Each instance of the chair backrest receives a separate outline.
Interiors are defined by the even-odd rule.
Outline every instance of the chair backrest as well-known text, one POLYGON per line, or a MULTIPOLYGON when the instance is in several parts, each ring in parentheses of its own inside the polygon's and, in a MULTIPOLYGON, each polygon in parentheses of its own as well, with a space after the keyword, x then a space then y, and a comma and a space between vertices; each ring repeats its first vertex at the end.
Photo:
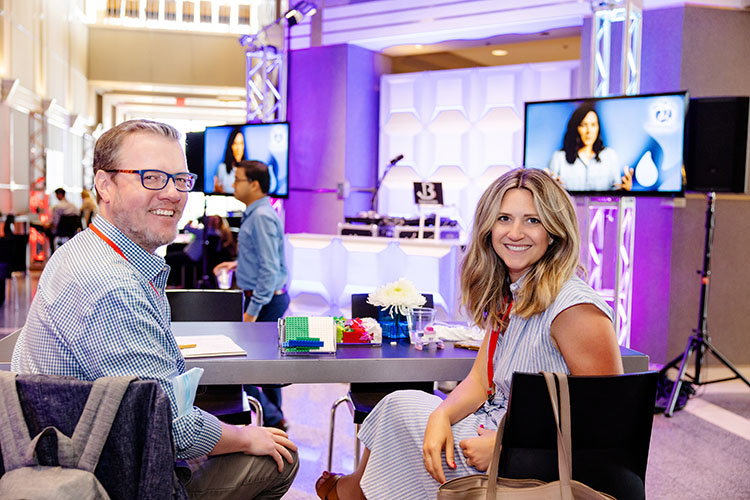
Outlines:
POLYGON ((172 321, 243 321, 244 297, 242 290, 184 289, 168 289, 166 294, 170 304, 172 321))
MULTIPOLYGON (((352 294, 351 304, 352 318, 361 318, 368 317, 378 319, 378 307, 372 305, 366 302, 369 294, 365 293, 352 294)), ((422 294, 426 300, 424 307, 434 307, 433 294, 422 294)))
POLYGON ((7 262, 10 266, 10 272, 25 272, 27 268, 27 262, 26 251, 29 239, 28 235, 17 235, 13 234, 0 238, 0 262, 7 262))
MULTIPOLYGON (((112 499, 151 498, 149 499, 173 498, 173 487, 177 487, 176 498, 186 498, 183 488, 174 482, 174 449, 171 431, 171 413, 169 400, 157 381, 133 381, 126 391, 101 454, 95 475, 112 499)), ((48 426, 54 426, 67 436, 72 436, 94 383, 69 377, 45 375, 19 375, 16 380, 19 397, 30 435, 35 436, 48 426)), ((41 437, 36 449, 39 462, 43 465, 57 465, 57 441, 51 434, 41 437)), ((0 476, 6 472, 0 454, 0 476)), ((0 425, 9 425, 1 419, 0 425)))
POLYGON ((76 232, 82 229, 82 222, 80 214, 73 215, 61 215, 56 228, 55 236, 70 238, 76 234, 76 232))
MULTIPOLYGON (((645 477, 652 426, 658 372, 639 373, 604 377, 569 377, 571 407, 572 471, 573 478, 597 490, 610 494, 619 500, 645 498, 645 477)), ((533 478, 549 481, 558 479, 557 450, 557 437, 552 409, 543 376, 539 374, 514 373, 500 456, 500 476, 511 478, 533 478)))

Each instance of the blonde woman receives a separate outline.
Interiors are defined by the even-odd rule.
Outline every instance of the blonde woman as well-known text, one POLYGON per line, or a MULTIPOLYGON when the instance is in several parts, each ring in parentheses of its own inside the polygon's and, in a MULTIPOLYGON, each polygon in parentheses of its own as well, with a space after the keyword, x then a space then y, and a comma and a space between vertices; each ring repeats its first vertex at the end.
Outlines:
POLYGON ((495 181, 481 197, 476 211, 471 242, 461 272, 462 302, 473 320, 487 331, 470 374, 444 399, 418 391, 398 391, 382 400, 363 423, 359 436, 366 447, 360 466, 352 475, 341 476, 325 472, 316 485, 318 495, 329 500, 359 498, 374 500, 399 498, 434 499, 439 485, 449 479, 486 470, 490 461, 498 424, 506 409, 512 374, 516 372, 556 371, 579 375, 606 375, 622 373, 622 365, 612 321, 612 311, 605 301, 577 275, 582 271, 578 262, 580 238, 573 204, 563 188, 544 171, 532 169, 518 169, 507 173, 495 181), (492 363, 488 366, 488 352, 493 352, 492 363), (488 368, 493 374, 491 384, 488 378, 488 368), (490 338, 495 338, 494 346, 490 346, 490 338))

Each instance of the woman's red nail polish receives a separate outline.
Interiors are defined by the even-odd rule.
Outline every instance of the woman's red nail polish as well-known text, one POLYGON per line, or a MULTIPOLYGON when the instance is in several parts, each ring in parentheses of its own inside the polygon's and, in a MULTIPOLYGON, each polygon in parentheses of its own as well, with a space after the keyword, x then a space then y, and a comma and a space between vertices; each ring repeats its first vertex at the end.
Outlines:
POLYGON ((455 462, 452 462, 452 468, 456 468, 456 466, 455 462))
POLYGON ((484 428, 483 424, 480 424, 480 428, 484 428))

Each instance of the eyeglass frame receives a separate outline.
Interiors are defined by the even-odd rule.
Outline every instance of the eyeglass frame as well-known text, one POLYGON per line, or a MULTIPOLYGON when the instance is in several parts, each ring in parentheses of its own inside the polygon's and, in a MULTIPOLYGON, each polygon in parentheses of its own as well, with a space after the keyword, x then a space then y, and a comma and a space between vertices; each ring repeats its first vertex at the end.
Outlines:
POLYGON ((137 170, 129 169, 115 169, 111 170, 106 170, 106 172, 113 173, 119 173, 117 172, 139 174, 141 179, 141 184, 144 189, 156 191, 164 189, 167 185, 170 179, 172 179, 176 190, 180 192, 190 192, 194 189, 197 178, 197 174, 188 172, 180 172, 176 174, 172 174, 158 169, 141 169, 137 170), (144 176, 146 172, 157 172, 166 176, 164 184, 161 188, 150 188, 145 185, 144 176), (192 186, 187 190, 181 190, 176 183, 176 178, 178 175, 182 176, 186 175, 193 180, 192 186))

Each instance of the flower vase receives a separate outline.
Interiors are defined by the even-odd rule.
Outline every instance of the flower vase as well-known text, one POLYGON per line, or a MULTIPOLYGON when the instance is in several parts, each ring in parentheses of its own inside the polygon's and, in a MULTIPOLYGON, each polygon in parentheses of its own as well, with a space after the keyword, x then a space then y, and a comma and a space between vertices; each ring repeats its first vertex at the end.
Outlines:
POLYGON ((378 313, 378 321, 382 329, 382 337, 387 338, 394 339, 409 338, 409 332, 407 318, 403 315, 395 311, 391 317, 390 313, 382 308, 379 308, 378 313))

